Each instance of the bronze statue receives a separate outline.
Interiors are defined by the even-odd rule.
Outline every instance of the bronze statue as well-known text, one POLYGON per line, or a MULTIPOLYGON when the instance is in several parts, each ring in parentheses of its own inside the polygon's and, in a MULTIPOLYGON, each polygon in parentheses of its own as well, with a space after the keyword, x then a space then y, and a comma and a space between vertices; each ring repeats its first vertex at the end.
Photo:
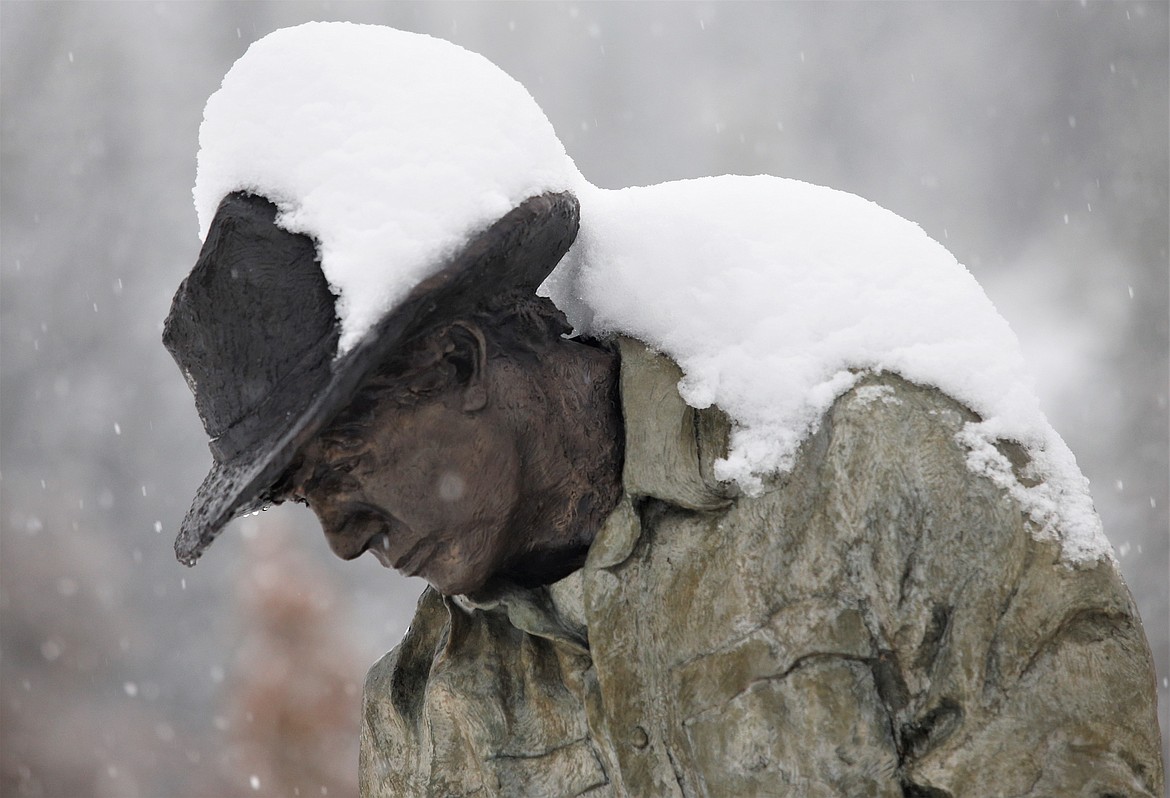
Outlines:
POLYGON ((273 205, 261 197, 234 193, 223 200, 196 266, 176 296, 163 337, 191 384, 216 460, 175 542, 179 559, 191 565, 231 517, 275 501, 302 501, 317 514, 333 551, 348 560, 368 550, 384 564, 429 581, 406 639, 370 671, 365 690, 361 769, 363 795, 1159 795, 1162 777, 1150 658, 1133 603, 1112 562, 1072 567, 1061 562, 1058 541, 1037 539, 1026 515, 1001 488, 969 472, 955 434, 973 413, 937 391, 880 372, 838 398, 792 469, 752 498, 713 477, 712 463, 726 454, 729 421, 717 407, 696 411, 678 397, 678 366, 632 339, 571 339, 561 313, 533 291, 568 249, 577 231, 577 202, 568 193, 532 197, 478 236, 385 316, 359 346, 335 359, 338 321, 310 239, 278 228, 273 205))
MULTIPOLYGON (((426 578, 424 592, 404 641, 369 671, 363 703, 361 782, 364 796, 1159 796, 1164 788, 1152 661, 1127 587, 1108 556, 1073 563, 1061 556, 1060 533, 1036 522, 1014 492, 971 468, 960 435, 979 415, 941 391, 880 370, 863 373, 839 395, 795 454, 792 468, 765 477, 755 494, 717 477, 733 421, 716 405, 696 409, 681 398, 679 367, 665 354, 619 332, 601 341, 572 337, 563 314, 535 291, 575 242, 586 190, 535 193, 436 259, 430 274, 341 350, 337 304, 316 255, 325 244, 278 226, 274 197, 222 188, 219 160, 196 183, 205 219, 225 191, 199 257, 177 294, 163 335, 194 393, 215 457, 175 543, 180 560, 193 565, 230 518, 281 500, 308 503, 336 555, 348 559, 369 551, 388 566, 426 578)), ((438 125, 465 157, 491 151, 462 114, 476 102, 448 102, 487 74, 522 126, 498 130, 491 143, 525 151, 542 146, 541 185, 581 186, 545 117, 528 94, 476 55, 429 38, 361 26, 305 25, 257 50, 219 110, 249 108, 254 90, 282 76, 289 92, 288 117, 248 119, 245 129, 303 124, 303 82, 360 110, 412 63, 391 62, 356 100, 335 61, 340 38, 370 48, 366 54, 426 53, 439 67, 415 70, 386 129, 362 132, 379 144, 416 118, 438 125)), ((441 204, 457 192, 416 180, 428 163, 385 163, 378 173, 412 175, 406 184, 367 184, 367 204, 387 196, 409 206, 425 183, 441 204)), ((1022 483, 1035 480, 1026 449, 1009 440, 991 441, 1022 483)), ((322 157, 330 165, 349 132, 324 151, 294 152, 285 165, 322 157)), ((352 180, 331 184, 332 209, 363 203, 349 196, 352 180)), ((233 124, 216 122, 223 152, 236 153, 233 124)), ((413 158, 414 149, 384 146, 376 155, 413 158)))

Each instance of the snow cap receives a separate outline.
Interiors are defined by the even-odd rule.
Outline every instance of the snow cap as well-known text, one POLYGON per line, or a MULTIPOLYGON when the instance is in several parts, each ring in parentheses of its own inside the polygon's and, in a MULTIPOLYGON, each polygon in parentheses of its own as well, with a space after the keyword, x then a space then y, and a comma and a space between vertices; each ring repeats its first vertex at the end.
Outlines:
POLYGON ((526 89, 488 60, 447 41, 385 27, 335 22, 315 22, 276 31, 251 44, 207 102, 201 127, 197 175, 193 193, 203 240, 222 198, 236 190, 260 195, 276 203, 281 228, 313 237, 329 287, 336 295, 341 332, 337 355, 344 355, 416 284, 430 275, 474 235, 532 196, 569 189, 580 178, 548 120, 526 89))

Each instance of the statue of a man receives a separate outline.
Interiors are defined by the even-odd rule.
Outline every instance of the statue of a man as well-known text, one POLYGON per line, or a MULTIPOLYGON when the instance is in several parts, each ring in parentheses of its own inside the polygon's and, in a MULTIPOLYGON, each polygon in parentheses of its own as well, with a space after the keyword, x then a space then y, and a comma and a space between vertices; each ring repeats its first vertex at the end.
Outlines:
MULTIPOLYGON (((282 228, 273 202, 240 190, 219 203, 197 264, 177 293, 163 337, 191 384, 216 459, 175 544, 180 560, 191 564, 233 516, 276 501, 301 501, 317 515, 334 552, 348 560, 368 550, 384 564, 430 582, 404 641, 370 670, 365 687, 361 759, 362 795, 591 795, 1158 796, 1164 788, 1151 661, 1133 601, 1108 557, 1070 566, 1009 489, 971 470, 960 433, 976 414, 942 392, 881 370, 865 374, 833 401, 788 468, 749 493, 717 477, 715 464, 728 454, 733 421, 716 405, 696 410, 679 395, 679 366, 630 336, 572 337, 562 312, 535 292, 579 235, 579 202, 570 190, 532 195, 465 242, 380 315, 366 336, 339 355, 339 314, 313 238, 282 228)), ((1029 453, 1009 440, 996 445, 1026 482, 1029 453)))

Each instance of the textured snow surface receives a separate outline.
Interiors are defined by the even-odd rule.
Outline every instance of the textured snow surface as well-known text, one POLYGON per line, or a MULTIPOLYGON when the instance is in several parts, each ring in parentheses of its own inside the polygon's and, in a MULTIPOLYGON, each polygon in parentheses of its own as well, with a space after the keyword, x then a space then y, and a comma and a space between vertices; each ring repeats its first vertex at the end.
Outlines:
POLYGON ((1019 499, 1046 537, 1059 535, 1066 559, 1079 563, 1111 554, 1074 457, 1040 411, 1016 339, 968 271, 918 227, 873 203, 846 193, 778 177, 717 177, 612 191, 595 188, 578 173, 541 110, 525 89, 485 59, 442 40, 374 26, 312 23, 275 32, 252 45, 207 104, 194 194, 203 236, 221 197, 232 190, 253 190, 279 204, 282 225, 317 239, 323 269, 337 295, 344 352, 415 284, 439 267, 443 258, 525 198, 545 191, 574 190, 582 205, 582 228, 573 249, 543 287, 581 334, 628 334, 673 357, 684 371, 681 394, 695 408, 717 404, 737 422, 728 459, 718 464, 718 475, 755 492, 765 475, 790 468, 798 447, 835 399, 855 384, 859 372, 884 370, 939 388, 983 417, 960 434, 972 470, 995 480, 1019 499), (1026 488, 994 445, 999 438, 1021 443, 1033 459, 1026 488))
POLYGON ((729 457, 716 465, 718 477, 734 480, 750 492, 759 489, 762 474, 790 469, 798 448, 836 398, 855 384, 860 371, 893 371, 916 383, 935 386, 980 414, 985 421, 967 426, 960 438, 970 452, 969 466, 1010 489, 1049 537, 1061 527, 1065 557, 1079 562, 1110 552, 1084 480, 1071 453, 1044 417, 1027 374, 1017 339, 970 273, 916 225, 856 195, 783 178, 723 176, 612 191, 581 184, 582 232, 569 255, 543 287, 580 331, 596 335, 619 332, 635 336, 676 359, 685 374, 679 391, 695 408, 717 404, 737 422, 729 457), (993 443, 999 438, 1022 444, 1034 459, 1032 476, 1045 480, 1034 488, 1023 487, 993 443))
POLYGON ((325 277, 338 295, 342 353, 352 347, 376 320, 468 238, 532 195, 565 189, 575 170, 547 119, 525 88, 481 56, 442 40, 385 27, 344 23, 312 23, 276 31, 252 44, 231 69, 204 109, 194 197, 203 239, 222 197, 238 189, 264 195, 280 207, 282 227, 316 237, 325 277))

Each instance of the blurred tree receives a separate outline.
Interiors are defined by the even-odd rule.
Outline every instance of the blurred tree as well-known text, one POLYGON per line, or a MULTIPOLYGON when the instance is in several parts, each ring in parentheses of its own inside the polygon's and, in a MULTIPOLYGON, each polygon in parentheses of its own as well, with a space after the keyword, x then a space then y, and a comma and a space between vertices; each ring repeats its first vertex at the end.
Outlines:
POLYGON ((262 516, 254 518, 236 584, 237 620, 242 638, 227 676, 220 707, 231 744, 224 747, 224 777, 237 789, 247 786, 264 796, 353 796, 357 794, 357 738, 360 716, 360 683, 356 677, 370 664, 360 661, 344 626, 352 612, 338 596, 330 574, 313 563, 296 545, 287 528, 262 516))

